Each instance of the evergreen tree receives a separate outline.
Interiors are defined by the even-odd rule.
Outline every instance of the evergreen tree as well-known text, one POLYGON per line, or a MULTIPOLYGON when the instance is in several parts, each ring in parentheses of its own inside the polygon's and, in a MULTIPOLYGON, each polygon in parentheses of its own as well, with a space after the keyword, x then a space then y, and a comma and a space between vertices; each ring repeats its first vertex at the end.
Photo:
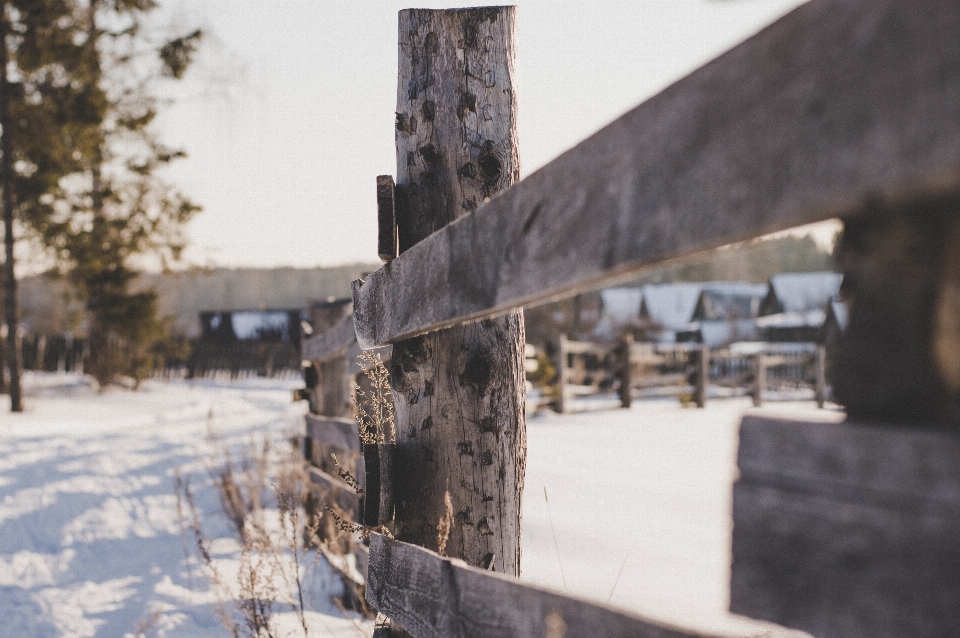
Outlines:
POLYGON ((12 411, 22 411, 17 293, 14 257, 15 234, 46 218, 50 214, 60 180, 83 167, 82 159, 100 142, 100 113, 105 97, 95 84, 87 81, 88 68, 81 45, 75 40, 75 9, 70 0, 7 0, 0 7, 0 168, 5 251, 4 270, 4 312, 7 331, 5 359, 10 372, 9 391, 12 411))
POLYGON ((160 103, 149 90, 158 79, 182 79, 201 36, 200 32, 156 41, 142 28, 149 13, 158 7, 154 0, 0 0, 0 68, 0 184, 5 233, 4 293, 11 408, 21 410, 17 293, 13 256, 15 239, 35 243, 55 257, 57 273, 65 277, 87 309, 92 362, 88 368, 103 385, 119 372, 141 378, 151 357, 151 344, 164 333, 166 324, 158 319, 156 295, 152 290, 133 290, 143 254, 156 255, 164 265, 177 260, 184 245, 183 225, 199 208, 157 178, 157 169, 184 155, 161 145, 149 129, 160 103))
POLYGON ((56 212, 41 225, 46 244, 55 251, 60 269, 87 307, 91 358, 88 369, 104 387, 117 373, 132 376, 138 383, 152 366, 156 342, 164 338, 167 324, 158 317, 156 291, 134 289, 142 258, 148 254, 158 258, 164 266, 179 259, 184 246, 183 225, 200 209, 157 177, 158 169, 184 156, 184 152, 167 148, 154 137, 150 126, 156 116, 159 102, 148 88, 161 78, 182 79, 201 36, 200 32, 152 43, 141 27, 148 13, 157 7, 153 0, 89 0, 85 8, 86 36, 83 46, 92 86, 105 95, 98 142, 83 159, 82 188, 66 182, 58 194, 56 212))

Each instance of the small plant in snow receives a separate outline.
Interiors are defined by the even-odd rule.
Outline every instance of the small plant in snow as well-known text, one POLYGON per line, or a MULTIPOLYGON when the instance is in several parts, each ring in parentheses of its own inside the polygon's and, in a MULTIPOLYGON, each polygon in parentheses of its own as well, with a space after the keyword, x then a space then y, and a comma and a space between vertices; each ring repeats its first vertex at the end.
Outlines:
POLYGON ((286 452, 275 450, 267 441, 250 443, 247 450, 236 459, 215 440, 219 451, 208 472, 219 494, 222 512, 232 524, 240 547, 236 579, 228 580, 212 555, 211 541, 201 529, 201 516, 189 484, 177 471, 175 478, 178 513, 183 531, 192 533, 201 568, 210 582, 218 602, 216 610, 219 620, 234 638, 280 638, 271 619, 277 607, 295 611, 304 637, 310 636, 305 613, 308 608, 304 579, 316 560, 315 543, 319 521, 307 521, 304 504, 307 492, 302 460, 294 447, 286 452))

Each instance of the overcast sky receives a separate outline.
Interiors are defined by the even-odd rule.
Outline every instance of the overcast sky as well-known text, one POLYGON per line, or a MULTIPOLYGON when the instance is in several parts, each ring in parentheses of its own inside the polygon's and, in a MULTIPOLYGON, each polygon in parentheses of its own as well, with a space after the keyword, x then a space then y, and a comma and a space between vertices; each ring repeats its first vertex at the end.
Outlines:
MULTIPOLYGON (((397 10, 411 6, 436 8, 458 6, 429 0, 412 3, 390 0, 164 0, 165 19, 183 29, 199 26, 208 33, 198 63, 159 122, 165 142, 185 148, 189 156, 167 176, 205 209, 190 227, 192 264, 230 266, 312 266, 376 260, 375 175, 395 173, 393 130, 396 93, 397 10)), ((582 0, 519 0, 519 138, 523 174, 529 174, 597 129, 799 5, 801 0, 644 0, 597 2, 582 0)))

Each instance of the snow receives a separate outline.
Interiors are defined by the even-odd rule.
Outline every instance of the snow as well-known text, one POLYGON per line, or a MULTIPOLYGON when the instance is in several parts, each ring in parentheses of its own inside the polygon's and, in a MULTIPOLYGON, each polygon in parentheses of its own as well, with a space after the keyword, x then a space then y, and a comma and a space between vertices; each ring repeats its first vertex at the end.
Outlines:
MULTIPOLYGON (((558 415, 544 412, 528 418, 528 452, 523 518, 523 579, 624 608, 686 627, 729 632, 735 635, 762 635, 772 627, 728 613, 732 516, 732 485, 736 476, 738 429, 742 413, 755 411, 748 397, 709 400, 706 409, 684 408, 674 399, 634 401, 632 408, 558 415), (543 488, 549 496, 549 516, 543 488), (555 531, 559 555, 553 541, 555 531)), ((835 410, 818 410, 814 401, 793 401, 762 411, 798 413, 813 420, 837 420, 843 415, 835 410)))
POLYGON ((674 331, 683 329, 690 322, 700 294, 703 288, 704 283, 674 283, 666 284, 647 285, 643 286, 642 310, 645 316, 656 325, 674 331))
MULTIPOLYGON (((215 616, 216 595, 202 575, 195 558, 184 559, 189 539, 181 535, 173 484, 175 467, 191 481, 213 542, 210 550, 224 575, 237 570, 239 550, 207 479, 212 432, 221 445, 242 446, 256 433, 269 432, 278 439, 302 423, 303 404, 290 401, 298 381, 247 380, 243 382, 146 383, 142 392, 112 391, 98 396, 80 377, 28 375, 27 412, 20 415, 0 414, 0 619, 0 638, 26 636, 85 638, 132 636, 135 624, 152 626, 147 636, 187 638, 228 635, 215 616)), ((731 487, 734 480, 738 422, 750 399, 732 398, 709 401, 706 409, 684 408, 675 400, 636 400, 632 409, 607 409, 564 415, 544 413, 528 417, 527 475, 523 511, 523 579, 685 626, 747 636, 765 635, 769 626, 727 614, 731 526, 731 487)), ((341 590, 339 581, 322 562, 312 580, 314 612, 307 615, 314 636, 358 636, 362 633, 328 601, 341 590)), ((817 410, 812 401, 784 403, 779 407, 817 419, 838 418, 840 412, 817 410)), ((298 636, 296 615, 286 611, 277 618, 283 630, 298 636)), ((583 400, 583 408, 603 402, 583 400)))
MULTIPOLYGON (((215 616, 216 596, 193 557, 186 559, 185 549, 193 539, 182 536, 173 485, 175 467, 191 482, 207 531, 214 539, 212 551, 221 572, 236 571, 239 544, 231 538, 206 472, 213 449, 211 432, 220 445, 236 448, 265 433, 277 440, 300 426, 304 407, 291 401, 292 389, 302 384, 297 381, 248 380, 242 383, 146 383, 142 391, 113 390, 98 395, 82 377, 27 374, 25 414, 0 413, 0 616, 0 638, 41 637, 83 638, 133 636, 134 626, 148 627, 147 636, 186 638, 229 635, 215 616)), ((321 560, 309 582, 316 612, 307 615, 316 635, 352 637, 364 635, 330 603, 331 596, 343 594, 341 582, 321 560)), ((282 605, 277 605, 281 635, 295 635, 300 621, 282 605)))
POLYGON ((784 328, 807 327, 819 327, 823 325, 826 318, 826 310, 822 308, 815 308, 805 311, 798 311, 773 314, 760 317, 755 320, 757 327, 762 328, 784 328))

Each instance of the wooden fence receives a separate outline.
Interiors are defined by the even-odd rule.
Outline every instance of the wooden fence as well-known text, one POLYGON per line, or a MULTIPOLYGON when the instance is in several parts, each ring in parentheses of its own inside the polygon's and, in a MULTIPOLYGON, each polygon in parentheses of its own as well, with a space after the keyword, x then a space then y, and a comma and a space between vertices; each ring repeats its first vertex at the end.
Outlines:
POLYGON ((704 408, 711 385, 752 396, 755 407, 762 405, 767 391, 806 388, 813 390, 813 398, 822 408, 827 398, 825 349, 817 344, 757 344, 753 352, 712 349, 697 343, 635 343, 629 338, 615 344, 572 341, 561 335, 555 344, 557 376, 557 411, 563 413, 571 410, 571 399, 617 392, 622 407, 629 407, 634 397, 675 396, 704 408))
POLYGON ((76 338, 66 335, 45 335, 27 334, 21 340, 22 365, 24 370, 30 370, 52 372, 82 372, 89 354, 86 340, 76 338))
POLYGON ((846 223, 840 256, 851 313, 831 382, 854 423, 796 427, 775 420, 744 422, 734 509, 732 609, 825 636, 960 635, 960 501, 958 426, 960 419, 960 162, 960 5, 947 0, 813 0, 607 126, 518 184, 513 107, 514 10, 507 8, 401 12, 397 119, 398 177, 378 179, 380 254, 388 264, 354 286, 354 328, 363 349, 393 343, 392 379, 397 414, 394 473, 373 469, 396 503, 391 522, 397 539, 372 534, 365 598, 394 622, 385 632, 423 636, 692 636, 697 634, 528 585, 512 577, 519 571, 519 501, 525 440, 521 406, 513 398, 524 365, 517 308, 620 280, 667 259, 837 216, 846 223), (899 427, 875 427, 879 421, 904 423, 899 427))

